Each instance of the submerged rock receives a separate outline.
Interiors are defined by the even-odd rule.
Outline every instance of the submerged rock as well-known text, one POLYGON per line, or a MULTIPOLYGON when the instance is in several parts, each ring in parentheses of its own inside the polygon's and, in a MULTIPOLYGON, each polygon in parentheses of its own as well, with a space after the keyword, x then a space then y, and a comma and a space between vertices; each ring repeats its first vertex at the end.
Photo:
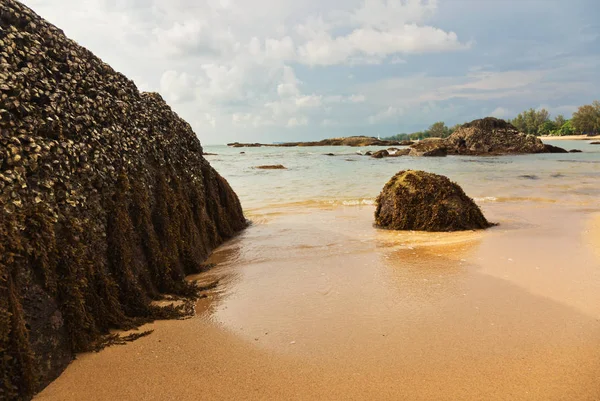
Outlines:
POLYGON ((388 181, 376 201, 375 222, 376 226, 383 228, 397 230, 438 231, 454 231, 480 229, 484 229, 493 225, 488 222, 477 205, 464 192, 461 188, 446 177, 422 171, 406 170, 398 173, 388 181))
POLYGON ((280 164, 276 165, 263 165, 255 167, 255 168, 260 169, 266 169, 270 170, 275 169, 287 169, 286 167, 280 164))
POLYGON ((594 141, 592 142, 588 143, 591 145, 600 145, 600 141, 594 141))
POLYGON ((569 153, 582 153, 582 150, 576 149, 573 149, 569 150, 569 153))
POLYGON ((194 297, 196 290, 184 280, 186 275, 203 269, 202 263, 214 248, 247 225, 238 198, 227 183, 202 156, 202 146, 189 124, 178 117, 157 93, 140 93, 134 83, 65 36, 62 31, 45 21, 24 5, 14 0, 1 0, 0 5, 0 261, 0 399, 26 399, 59 375, 77 352, 92 350, 110 329, 130 329, 157 318, 181 315, 184 309, 155 307, 150 303, 165 293, 194 297))

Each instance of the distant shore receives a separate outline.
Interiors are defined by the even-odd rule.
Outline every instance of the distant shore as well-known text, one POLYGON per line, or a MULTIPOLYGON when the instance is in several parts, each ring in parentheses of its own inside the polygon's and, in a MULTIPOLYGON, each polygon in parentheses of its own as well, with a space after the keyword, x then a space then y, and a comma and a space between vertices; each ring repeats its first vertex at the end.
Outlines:
POLYGON ((600 135, 596 136, 578 135, 568 135, 564 136, 540 136, 539 138, 542 140, 600 140, 600 135))

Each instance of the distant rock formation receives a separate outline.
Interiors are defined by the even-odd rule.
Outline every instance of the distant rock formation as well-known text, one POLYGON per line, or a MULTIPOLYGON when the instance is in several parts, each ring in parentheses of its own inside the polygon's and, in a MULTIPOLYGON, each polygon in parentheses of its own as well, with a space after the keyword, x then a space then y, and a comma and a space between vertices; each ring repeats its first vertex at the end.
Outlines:
POLYGON ((567 153, 569 152, 565 149, 561 148, 560 147, 548 144, 544 144, 546 151, 546 153, 567 153))
POLYGON ((245 147, 262 147, 263 145, 259 143, 243 143, 235 142, 233 143, 228 143, 227 146, 236 148, 245 147))
MULTIPOLYGON (((392 157, 396 157, 405 156, 409 154, 410 153, 410 149, 399 149, 393 150, 387 149, 389 150, 380 150, 370 154, 371 157, 379 159, 383 158, 392 157)), ((392 148, 390 149, 394 149, 396 148, 392 148)))
POLYGON ((472 121, 463 125, 447 138, 421 141, 413 145, 411 155, 424 156, 438 156, 444 153, 451 155, 500 155, 563 152, 557 147, 545 144, 536 136, 519 132, 513 125, 503 120, 491 117, 472 121))
POLYGON ((293 142, 277 144, 241 143, 236 142, 228 144, 228 146, 235 147, 259 147, 263 146, 268 147, 298 147, 321 146, 350 146, 354 147, 375 146, 399 146, 402 144, 398 141, 382 140, 373 137, 359 136, 354 136, 350 137, 346 137, 325 139, 320 141, 304 142, 293 142))
POLYGON ((389 156, 389 152, 386 150, 380 150, 375 152, 370 156, 373 158, 379 159, 382 158, 387 157, 389 156))
POLYGON ((263 165, 255 167, 255 168, 260 169, 265 169, 269 170, 278 169, 287 169, 286 167, 280 164, 276 165, 263 165))
POLYGON ((0 0, 0 399, 26 399, 59 375, 77 352, 93 349, 99 340, 113 328, 129 329, 154 319, 184 313, 182 309, 157 307, 150 304, 164 293, 194 296, 195 289, 184 280, 185 275, 203 270, 202 263, 214 248, 247 225, 238 198, 227 183, 202 156, 201 144, 189 125, 175 114, 157 93, 139 93, 134 83, 65 36, 62 31, 45 21, 28 8, 15 0, 0 0))
POLYGON ((455 231, 479 229, 484 229, 493 226, 486 219, 477 205, 464 192, 457 184, 452 182, 446 177, 422 171, 405 170, 398 173, 389 180, 376 200, 375 223, 378 227, 395 230, 440 231, 455 231))

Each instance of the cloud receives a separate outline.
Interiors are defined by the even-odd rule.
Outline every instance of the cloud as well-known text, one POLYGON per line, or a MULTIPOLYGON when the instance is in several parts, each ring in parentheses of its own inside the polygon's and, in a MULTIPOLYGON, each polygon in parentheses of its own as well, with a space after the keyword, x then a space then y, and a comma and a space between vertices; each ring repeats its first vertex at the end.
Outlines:
POLYGON ((497 108, 493 110, 490 114, 490 116, 498 118, 503 118, 503 119, 511 116, 513 114, 510 111, 502 107, 497 107, 497 108))
MULTIPOLYGON (((298 48, 299 62, 314 66, 319 65, 323 66, 341 64, 377 64, 382 62, 385 57, 402 53, 418 53, 451 51, 467 49, 472 44, 460 42, 456 33, 431 26, 417 24, 435 11, 437 2, 433 1, 426 2, 419 0, 402 1, 398 0, 366 0, 359 8, 351 11, 346 19, 327 21, 320 19, 314 19, 298 26, 296 30, 307 41, 298 48), (344 28, 351 31, 344 35, 333 35, 334 30, 344 28)), ((403 61, 397 56, 393 58, 396 64, 403 61)))
POLYGON ((287 123, 287 127, 293 128, 295 127, 302 126, 306 126, 308 123, 308 119, 304 116, 300 116, 302 117, 293 117, 289 119, 287 123))
POLYGON ((390 106, 389 107, 376 113, 376 114, 369 117, 369 123, 375 124, 392 120, 404 114, 401 108, 390 106))
POLYGON ((296 98, 296 105, 300 108, 313 108, 321 106, 322 102, 322 97, 319 95, 305 95, 307 96, 303 96, 296 98))
POLYGON ((186 72, 179 73, 173 70, 169 70, 164 72, 160 80, 160 91, 169 102, 179 103, 193 100, 195 96, 194 93, 195 84, 192 78, 186 72))
POLYGON ((545 18, 539 18, 539 3, 523 1, 519 8, 507 8, 503 2, 474 2, 467 0, 253 0, 22 0, 120 72, 134 79, 141 90, 159 91, 178 114, 191 123, 202 141, 278 139, 278 135, 303 135, 316 140, 326 135, 350 135, 363 133, 376 123, 381 134, 424 129, 434 121, 461 122, 490 113, 507 118, 523 109, 543 105, 555 115, 559 111, 567 116, 576 106, 595 100, 600 89, 598 37, 600 32, 595 16, 600 9, 594 2, 590 10, 579 3, 552 2, 544 7, 545 18), (489 28, 499 20, 508 21, 503 32, 489 28), (460 11, 467 4, 470 13, 460 11))

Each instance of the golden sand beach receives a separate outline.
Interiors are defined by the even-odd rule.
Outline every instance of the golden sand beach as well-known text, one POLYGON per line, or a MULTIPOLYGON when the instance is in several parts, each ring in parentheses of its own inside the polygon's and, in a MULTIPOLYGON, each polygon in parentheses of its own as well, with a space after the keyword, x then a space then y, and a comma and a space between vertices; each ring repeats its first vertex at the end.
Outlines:
POLYGON ((505 204, 485 204, 484 213, 501 225, 485 232, 449 233, 404 233, 379 230, 371 227, 373 206, 358 206, 251 215, 254 224, 245 233, 219 249, 211 259, 218 267, 195 278, 201 281, 221 280, 217 290, 198 304, 198 316, 184 321, 161 321, 148 326, 155 333, 125 346, 115 346, 98 353, 80 355, 64 374, 39 395, 37 400, 166 400, 363 399, 396 400, 600 400, 600 253, 600 218, 588 209, 538 205, 530 201, 505 204))

